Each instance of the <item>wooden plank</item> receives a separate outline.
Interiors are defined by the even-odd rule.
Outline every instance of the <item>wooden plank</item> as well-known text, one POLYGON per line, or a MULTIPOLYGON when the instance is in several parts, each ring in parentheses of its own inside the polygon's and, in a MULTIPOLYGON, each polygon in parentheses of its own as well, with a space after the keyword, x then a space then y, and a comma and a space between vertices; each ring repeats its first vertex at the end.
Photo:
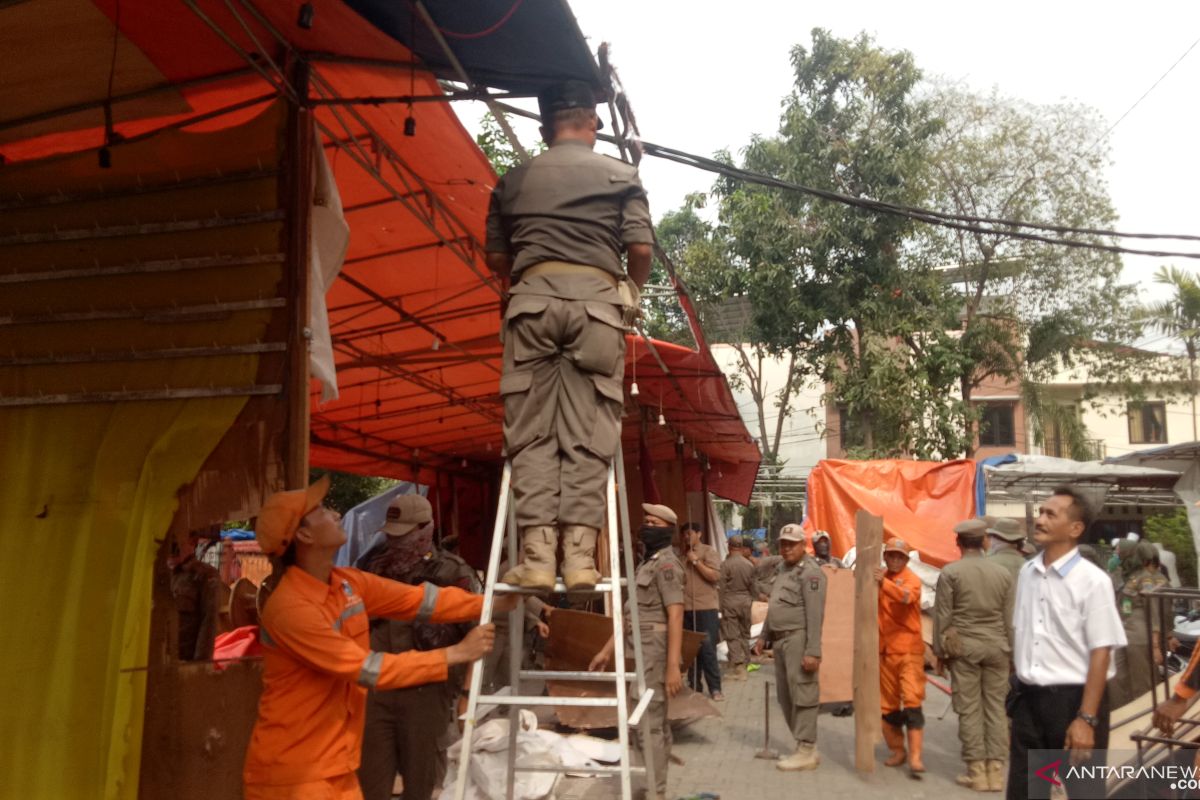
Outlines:
POLYGON ((820 681, 820 704, 850 702, 854 697, 853 683, 854 665, 855 598, 856 594, 855 575, 853 571, 824 565, 822 569, 827 579, 826 599, 822 630, 820 681))
POLYGON ((874 746, 881 736, 879 665, 878 656, 878 587, 874 579, 874 571, 879 566, 882 552, 883 519, 860 509, 856 515, 855 612, 854 663, 855 747, 855 765, 859 772, 870 773, 875 771, 874 746))
MULTIPOLYGON (((309 477, 310 397, 309 393, 310 315, 310 225, 313 166, 313 130, 310 110, 290 102, 287 117, 286 173, 280 178, 287 210, 287 225, 285 237, 286 271, 285 279, 289 300, 289 350, 287 390, 288 420, 286 440, 286 485, 289 490, 308 486, 309 477)), ((303 98, 308 96, 309 73, 307 64, 301 61, 293 65, 291 79, 303 98)))

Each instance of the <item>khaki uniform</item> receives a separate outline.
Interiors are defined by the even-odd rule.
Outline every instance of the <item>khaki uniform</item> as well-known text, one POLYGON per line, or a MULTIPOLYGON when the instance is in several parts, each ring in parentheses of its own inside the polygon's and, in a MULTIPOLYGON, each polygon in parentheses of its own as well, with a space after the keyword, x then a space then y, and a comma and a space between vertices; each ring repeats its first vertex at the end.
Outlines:
POLYGON ((1007 569, 992 558, 970 554, 945 566, 938 578, 934 610, 933 649, 938 657, 949 662, 952 680, 954 709, 959 718, 959 736, 963 761, 1006 760, 1008 751, 1008 722, 1005 710, 1011 650, 1011 635, 1015 582, 1007 569))
MULTIPOLYGON (((1154 666, 1149 647, 1152 640, 1151 628, 1147 626, 1145 606, 1149 603, 1142 595, 1146 591, 1168 585, 1169 581, 1162 574, 1143 567, 1132 574, 1123 584, 1116 596, 1118 608, 1127 638, 1127 646, 1116 650, 1117 673, 1109 684, 1110 702, 1114 709, 1134 700, 1150 690, 1154 677, 1154 666)), ((1153 632, 1157 633, 1162 628, 1162 619, 1157 617, 1152 620, 1153 632)))
POLYGON ((777 688, 777 697, 791 731, 798 743, 815 743, 817 736, 817 718, 819 707, 819 671, 805 672, 801 666, 804 656, 821 657, 821 638, 827 580, 821 569, 812 558, 807 555, 793 567, 780 562, 773 582, 763 636, 773 643, 777 688))
POLYGON ((605 510, 603 486, 607 469, 619 441, 622 408, 625 338, 618 282, 625 274, 620 256, 627 245, 653 242, 648 204, 635 167, 595 153, 583 143, 565 141, 506 173, 494 188, 488 216, 486 250, 511 255, 513 287, 503 326, 503 371, 500 388, 505 407, 504 434, 506 455, 512 460, 512 482, 518 527, 573 525, 602 528, 605 510))
POLYGON ((722 564, 720 572, 721 636, 728 646, 730 664, 735 667, 749 663, 748 641, 751 628, 751 608, 755 590, 755 566, 738 552, 728 556, 722 564))
MULTIPOLYGON (((639 730, 635 731, 639 764, 645 764, 645 752, 644 731, 649 737, 652 744, 656 785, 655 791, 660 794, 665 793, 672 737, 667 715, 666 676, 667 654, 667 607, 673 605, 682 605, 684 601, 683 582, 683 565, 672 548, 668 546, 660 550, 638 567, 635 578, 646 687, 654 692, 639 730)), ((627 652, 632 653, 633 642, 631 638, 626 641, 627 652)))
POLYGON ((1004 549, 986 556, 987 559, 1004 567, 1012 576, 1014 584, 1020 569, 1024 566, 1026 559, 1018 550, 1006 546, 1004 549))
POLYGON ((760 596, 770 598, 775 579, 778 574, 779 567, 782 562, 782 557, 778 555, 770 555, 762 558, 755 567, 755 586, 756 600, 760 596))
MULTIPOLYGON (((447 765, 446 750, 454 738, 453 711, 463 676, 462 668, 453 668, 448 681, 386 691, 372 691, 368 697, 361 761, 358 774, 364 800, 391 800, 396 774, 403 776, 405 800, 428 800, 435 788, 442 785, 447 765)), ((392 653, 434 649, 457 642, 470 626, 452 626, 374 618, 371 623, 370 639, 372 651, 392 653)), ((440 586, 454 586, 478 592, 478 581, 475 571, 459 557, 445 552, 435 552, 398 580, 415 585, 426 582, 440 586)))

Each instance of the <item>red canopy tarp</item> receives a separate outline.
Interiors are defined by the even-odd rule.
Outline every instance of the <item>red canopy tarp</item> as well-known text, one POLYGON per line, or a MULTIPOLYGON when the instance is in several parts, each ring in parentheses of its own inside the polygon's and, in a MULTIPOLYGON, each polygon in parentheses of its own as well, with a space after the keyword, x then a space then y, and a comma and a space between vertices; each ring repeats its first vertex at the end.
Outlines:
POLYGON ((952 526, 975 515, 974 490, 976 467, 973 461, 929 462, 894 460, 851 461, 839 460, 821 460, 808 477, 807 494, 808 511, 805 526, 809 531, 824 530, 831 534, 834 554, 841 556, 855 545, 855 514, 860 508, 883 518, 885 538, 899 537, 919 553, 922 562, 939 567, 959 558, 952 526))

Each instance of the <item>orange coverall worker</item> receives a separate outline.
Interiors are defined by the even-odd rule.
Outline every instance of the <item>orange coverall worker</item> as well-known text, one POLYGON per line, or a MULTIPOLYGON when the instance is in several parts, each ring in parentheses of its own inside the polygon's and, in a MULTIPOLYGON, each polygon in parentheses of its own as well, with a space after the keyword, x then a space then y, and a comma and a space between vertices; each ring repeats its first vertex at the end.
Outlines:
POLYGON ((367 689, 390 689, 448 680, 445 650, 417 651, 392 654, 369 651, 369 616, 444 623, 477 621, 482 611, 482 597, 452 587, 414 586, 394 582, 354 569, 334 568, 326 585, 295 565, 287 570, 265 607, 260 632, 265 651, 262 696, 244 767, 245 800, 357 800, 362 797, 354 771, 359 767, 367 689))
MULTIPOLYGON (((925 693, 924 654, 920 605, 922 583, 912 570, 907 567, 896 573, 887 572, 880 586, 879 599, 879 626, 881 705, 885 720, 890 713, 906 709, 918 709, 922 705, 925 693)), ((916 727, 910 719, 905 724, 916 727)))

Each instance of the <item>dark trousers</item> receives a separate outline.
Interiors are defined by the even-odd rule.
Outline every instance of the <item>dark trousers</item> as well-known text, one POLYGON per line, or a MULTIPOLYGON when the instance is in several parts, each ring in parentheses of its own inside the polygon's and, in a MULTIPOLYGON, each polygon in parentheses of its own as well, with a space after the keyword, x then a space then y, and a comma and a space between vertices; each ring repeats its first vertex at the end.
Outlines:
MULTIPOLYGON (((1021 683, 1015 677, 1010 680, 1010 691, 1007 705, 1011 723, 1009 770, 1006 795, 1009 800, 1024 800, 1028 798, 1049 798, 1053 784, 1036 776, 1036 772, 1061 759, 1057 774, 1071 800, 1085 800, 1105 797, 1103 777, 1097 780, 1068 780, 1064 777, 1070 762, 1070 753, 1063 749, 1068 727, 1077 717, 1083 694, 1083 685, 1035 686, 1021 683), (1036 750, 1041 751, 1034 758, 1030 752, 1036 750)), ((1101 751, 1108 747, 1109 731, 1109 705, 1106 693, 1100 704, 1092 757, 1086 764, 1103 765, 1106 761, 1101 751)))
POLYGON ((719 641, 719 614, 717 609, 684 611, 684 626, 686 630, 704 633, 706 637, 702 644, 696 661, 689 666, 688 679, 689 686, 696 691, 703 691, 701 677, 709 694, 721 691, 721 678, 716 648, 719 641))

